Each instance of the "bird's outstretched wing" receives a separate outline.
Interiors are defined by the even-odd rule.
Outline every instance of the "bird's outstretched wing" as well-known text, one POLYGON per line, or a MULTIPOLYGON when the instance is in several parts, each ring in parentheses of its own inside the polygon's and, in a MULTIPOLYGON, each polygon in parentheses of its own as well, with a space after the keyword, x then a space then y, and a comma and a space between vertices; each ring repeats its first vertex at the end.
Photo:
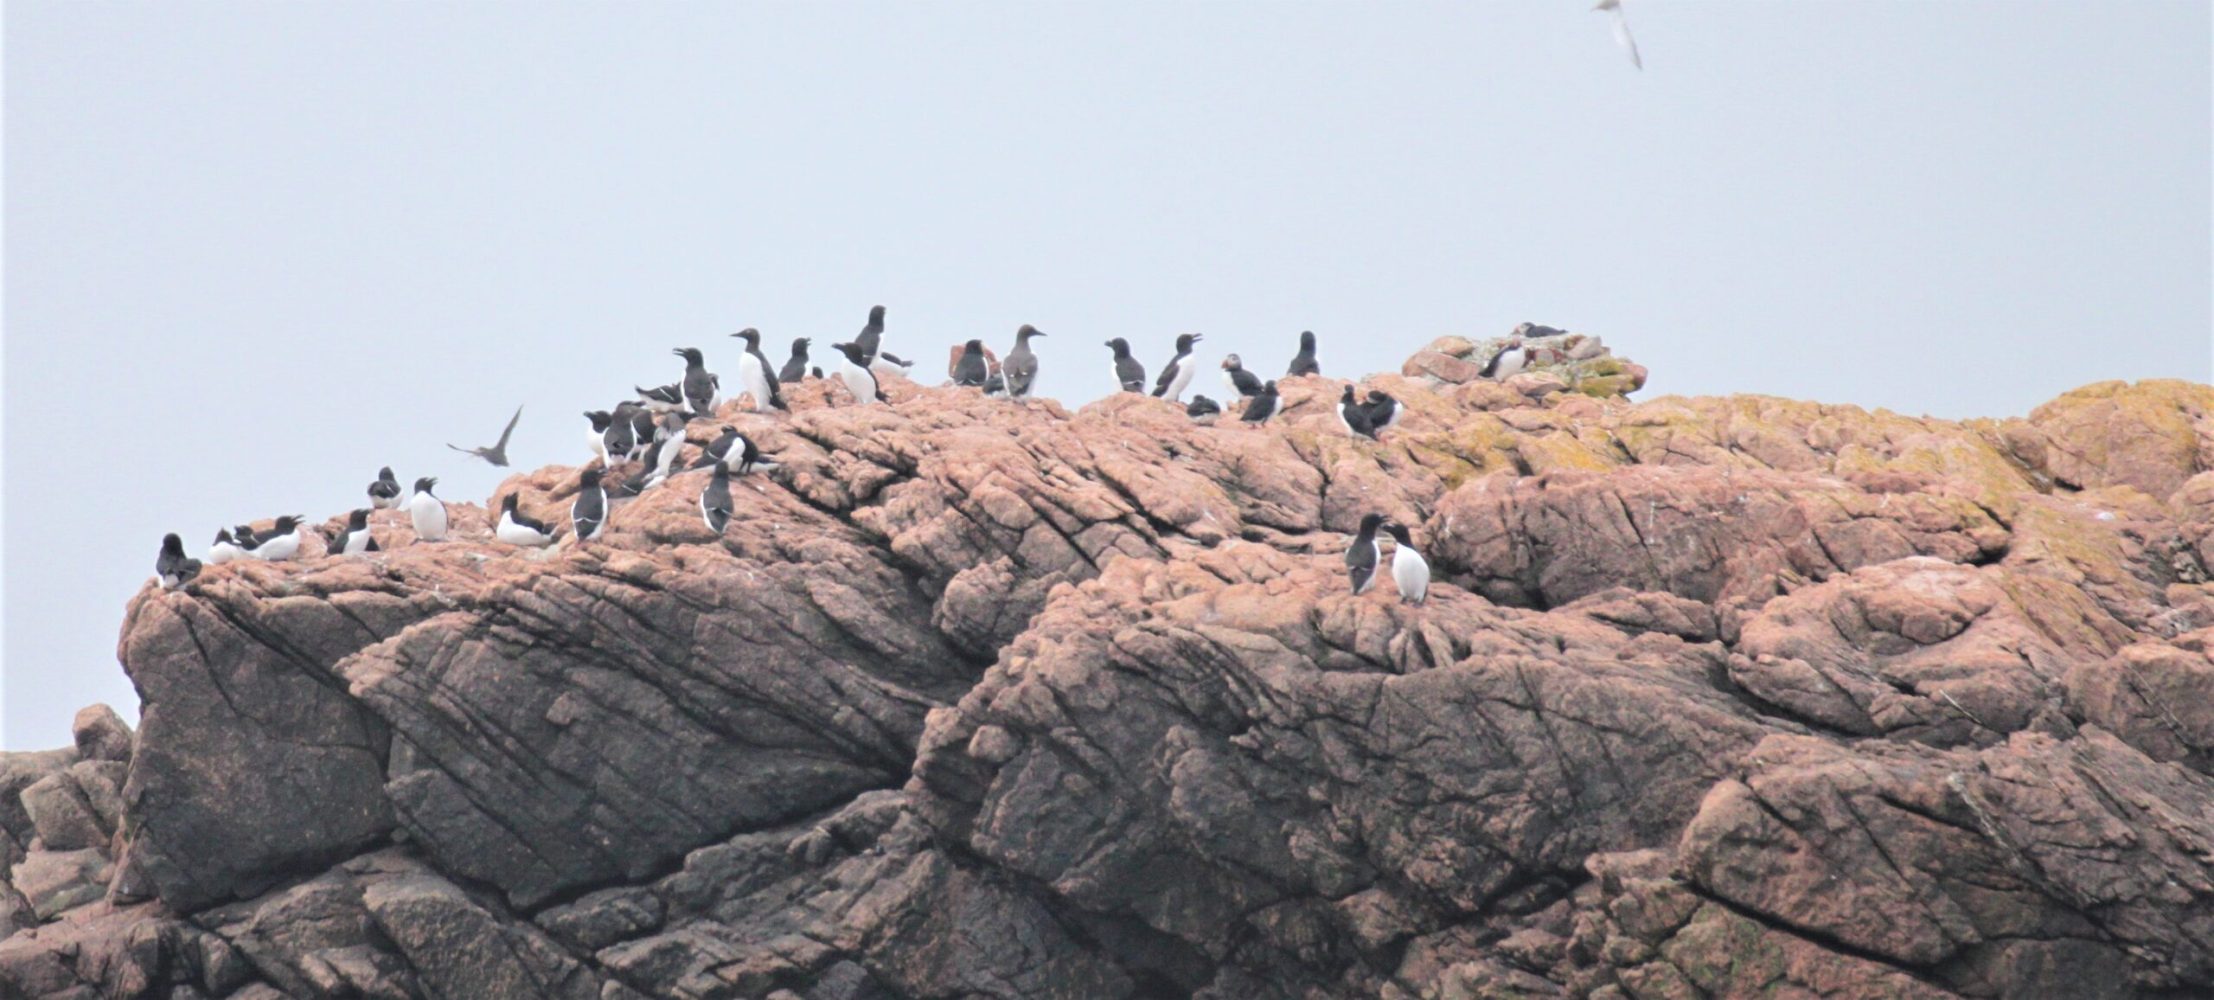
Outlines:
POLYGON ((476 450, 453 445, 448 443, 448 447, 453 450, 466 454, 475 455, 479 453, 476 450))
POLYGON ((1609 9, 1613 31, 1618 42, 1626 51, 1637 69, 1642 70, 1642 62, 1638 49, 1629 29, 1623 12, 1618 5, 1609 9))
POLYGON ((497 442, 492 449, 497 451, 504 451, 517 424, 522 408, 518 406, 497 442))

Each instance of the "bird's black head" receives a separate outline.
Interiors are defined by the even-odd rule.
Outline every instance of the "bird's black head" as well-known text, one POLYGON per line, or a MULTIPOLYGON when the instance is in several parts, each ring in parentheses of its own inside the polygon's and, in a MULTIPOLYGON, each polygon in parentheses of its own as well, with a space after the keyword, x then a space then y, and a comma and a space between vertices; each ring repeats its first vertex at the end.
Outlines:
POLYGON ((1368 400, 1372 403, 1377 403, 1393 401, 1393 397, 1380 390, 1371 390, 1367 395, 1368 400))
POLYGON ((1407 526, 1396 522, 1391 522, 1386 529, 1400 546, 1412 546, 1410 534, 1407 526))
POLYGON ((1118 337, 1105 342, 1105 346, 1109 346, 1117 357, 1127 356, 1129 352, 1129 345, 1125 339, 1118 337))
POLYGON ((1236 353, 1231 353, 1226 356, 1221 363, 1222 369, 1235 371, 1242 367, 1242 361, 1236 353))
POLYGON ((1374 512, 1364 515, 1361 521, 1359 531, 1362 536, 1373 536, 1379 527, 1385 520, 1383 515, 1374 512))
POLYGON ((517 510, 518 494, 511 492, 503 497, 501 508, 503 512, 513 512, 517 510))
POLYGON ((1034 337, 1041 337, 1046 335, 1043 331, 1037 330, 1033 325, 1025 324, 1018 329, 1018 341, 1025 340, 1034 337))
POLYGON ((273 529, 277 534, 286 534, 297 528, 303 520, 302 516, 286 515, 275 519, 273 529))
POLYGON ((964 346, 964 355, 981 356, 983 349, 983 345, 980 339, 971 339, 966 342, 964 346))
POLYGON ((690 347, 672 349, 673 354, 683 357, 689 367, 703 365, 703 355, 699 349, 690 347))
POLYGON ((1355 393, 1355 388, 1350 382, 1344 386, 1341 398, 1341 403, 1348 404, 1354 403, 1356 398, 1355 393))
POLYGON ((1269 380, 1263 384, 1263 394, 1272 396, 1277 394, 1277 383, 1273 380, 1269 380))
POLYGON ((422 493, 430 493, 437 483, 436 477, 424 477, 417 480, 414 486, 414 491, 422 493))
POLYGON ((218 544, 229 543, 233 541, 232 534, 229 529, 219 529, 214 539, 212 544, 218 544))
POLYGON ((254 532, 250 525, 242 524, 234 527, 235 540, 241 542, 250 541, 254 535, 254 532))
POLYGON ((163 555, 182 556, 184 552, 181 537, 175 533, 169 533, 164 536, 162 544, 162 551, 163 555))
POLYGON ((360 530, 366 528, 370 511, 365 508, 351 510, 348 523, 349 530, 360 530))
POLYGON ((379 472, 379 480, 382 481, 396 482, 396 477, 391 467, 382 467, 379 472))
POLYGON ((1179 354, 1189 353, 1192 349, 1193 345, 1203 337, 1199 333, 1180 334, 1176 340, 1176 348, 1179 354))
POLYGON ((860 347, 848 342, 841 342, 833 345, 838 350, 846 357, 848 361, 857 366, 866 367, 867 357, 860 347))
POLYGON ((731 335, 731 336, 745 341, 749 349, 757 348, 760 335, 757 329, 749 327, 731 335))
POLYGON ((804 357, 811 342, 810 338, 801 337, 794 340, 792 346, 793 354, 804 357))
POLYGON ((871 308, 869 315, 869 324, 881 326, 885 320, 885 306, 881 305, 876 305, 871 308))
POLYGON ((587 466, 580 473, 579 481, 582 488, 589 489, 600 484, 602 477, 602 470, 596 467, 587 466))
POLYGON ((586 411, 583 415, 587 417, 595 431, 605 432, 611 424, 614 416, 606 411, 586 411))
POLYGON ((1311 331, 1303 331, 1300 337, 1301 350, 1310 352, 1313 351, 1316 345, 1316 339, 1315 334, 1311 331))

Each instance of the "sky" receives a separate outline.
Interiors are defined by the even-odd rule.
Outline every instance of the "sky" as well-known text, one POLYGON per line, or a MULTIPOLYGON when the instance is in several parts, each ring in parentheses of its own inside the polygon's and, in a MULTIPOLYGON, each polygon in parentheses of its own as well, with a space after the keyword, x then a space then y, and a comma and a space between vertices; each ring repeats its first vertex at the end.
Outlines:
POLYGON ((1043 328, 1040 392, 1077 405, 1113 388, 1102 340, 1123 335, 1156 368, 1178 332, 1204 332, 1203 362, 1237 350, 1255 370, 1282 370, 1303 328, 1319 333, 1326 374, 1390 370, 1436 335, 1496 336, 1526 319, 1594 334, 1653 372, 1643 395, 1759 392, 1951 417, 2020 414, 2067 389, 2104 378, 2214 378, 2210 16, 2205 0, 1783 3, 1766 0, 1624 0, 1646 68, 1637 71, 1586 1, 855 4, 100 3, 12 0, 4 19, 4 448, 0 448, 0 747, 64 745, 74 710, 95 700, 136 709, 114 653, 124 602, 148 579, 162 533, 177 530, 197 554, 218 526, 288 512, 319 519, 355 507, 378 466, 440 478, 446 497, 482 501, 502 475, 443 446, 490 443, 516 404, 526 407, 510 451, 518 468, 583 461, 581 414, 680 373, 669 348, 696 344, 729 371, 736 328, 757 326, 779 360, 791 338, 845 339, 877 302, 890 307, 887 348, 927 359, 972 336, 1004 350, 1020 323, 1043 328))

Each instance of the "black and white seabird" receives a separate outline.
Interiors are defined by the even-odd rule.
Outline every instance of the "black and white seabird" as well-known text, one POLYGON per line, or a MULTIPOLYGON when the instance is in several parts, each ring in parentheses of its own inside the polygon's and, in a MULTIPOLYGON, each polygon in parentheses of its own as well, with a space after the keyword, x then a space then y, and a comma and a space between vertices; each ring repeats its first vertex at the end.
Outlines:
POLYGON ((606 411, 587 411, 583 414, 591 424, 591 429, 588 435, 588 446, 592 453, 598 457, 603 466, 613 464, 615 460, 609 457, 607 447, 607 436, 613 423, 613 416, 606 411))
POLYGON ((1132 355, 1126 339, 1118 337, 1104 343, 1113 351, 1113 372, 1123 392, 1145 392, 1145 369, 1132 355))
POLYGON ((984 387, 989 373, 989 367, 986 362, 982 343, 980 339, 970 339, 964 344, 961 354, 954 364, 952 374, 954 385, 966 387, 984 387))
POLYGON ((630 424, 631 447, 628 454, 631 458, 641 457, 659 436, 655 415, 642 405, 628 401, 618 405, 615 415, 628 418, 630 424))
POLYGON ((180 536, 174 533, 165 534, 156 563, 156 573, 162 587, 169 589, 176 589, 196 577, 201 569, 201 562, 186 555, 180 536))
POLYGON ((233 539, 232 532, 228 529, 220 529, 216 535, 208 551, 207 564, 218 565, 245 557, 245 552, 233 539))
POLYGON ((818 366, 814 366, 809 369, 809 377, 815 379, 825 379, 825 374, 822 368, 818 366))
POLYGON ((636 446, 635 428, 631 420, 631 411, 619 409, 611 415, 603 411, 593 411, 585 414, 600 432, 596 450, 601 457, 603 466, 617 464, 627 461, 636 446))
POLYGON ((648 409, 657 412, 677 411, 686 409, 687 403, 684 397, 681 383, 672 383, 667 385, 651 388, 633 386, 642 404, 648 409))
POLYGON ((521 512, 518 507, 518 493, 510 492, 503 498, 494 534, 495 538, 502 542, 520 547, 541 548, 548 545, 554 540, 555 532, 550 526, 521 512))
POLYGON ((1340 400, 1334 408, 1342 426, 1352 435, 1372 439, 1376 437, 1374 429, 1370 422, 1367 409, 1364 404, 1357 400, 1355 387, 1349 382, 1344 388, 1340 400))
POLYGON ((1260 393, 1262 386, 1262 379, 1243 367, 1239 354, 1233 353, 1226 356, 1221 364, 1224 382, 1231 390, 1234 396, 1240 398, 1252 397, 1260 393))
POLYGON ((1377 532, 1384 519, 1381 514, 1371 513, 1364 516, 1360 524, 1358 533, 1346 552, 1345 560, 1352 591, 1356 596, 1363 594, 1374 584, 1376 571, 1380 563, 1380 544, 1377 538, 1377 532))
POLYGON ((255 554, 255 549, 259 542, 259 537, 252 527, 246 524, 233 526, 232 533, 235 544, 239 551, 238 558, 247 560, 258 558, 255 554))
POLYGON ((1031 338, 1047 336, 1028 323, 1018 328, 1016 344, 1003 361, 1001 366, 1007 394, 1015 400, 1030 398, 1034 386, 1038 362, 1030 344, 1031 338))
POLYGON ((518 406, 497 442, 492 446, 468 448, 447 444, 450 449, 479 457, 496 467, 505 467, 509 464, 506 453, 506 448, 518 421, 522 407, 518 406))
POLYGON ((300 529, 303 519, 295 514, 277 517, 271 530, 256 534, 252 551, 255 558, 268 561, 285 561, 297 558, 301 544, 300 529))
POLYGON ((441 541, 447 536, 448 518, 443 502, 432 493, 437 481, 435 477, 418 478, 414 486, 414 494, 408 506, 413 527, 419 541, 441 541))
POLYGON ((1392 563, 1392 576, 1403 602, 1421 604, 1425 601, 1430 578, 1429 565, 1413 544, 1407 526, 1394 522, 1386 528, 1396 543, 1392 563))
POLYGON ((1287 377, 1319 375, 1320 370, 1316 355, 1316 337, 1312 331, 1303 331, 1300 337, 1300 350, 1289 366, 1287 377))
POLYGON ((1370 390, 1365 407, 1371 428, 1378 434, 1395 426, 1404 415, 1404 408, 1395 398, 1380 390, 1370 390))
POLYGON ((834 345, 845 357, 845 362, 840 369, 840 377, 858 404, 889 402, 882 390, 876 373, 869 367, 867 355, 857 344, 841 343, 834 345))
POLYGON ((401 487, 390 467, 384 467, 380 469, 378 478, 369 485, 367 491, 372 507, 376 509, 394 509, 401 505, 401 487))
POLYGON ((1195 373, 1195 366, 1192 360, 1192 348, 1203 336, 1196 333, 1180 334, 1176 339, 1176 354, 1160 372, 1151 395, 1180 403, 1182 395, 1195 373))
POLYGON ((703 354, 696 348, 686 347, 673 349, 672 353, 684 358, 686 365, 685 373, 680 384, 687 403, 695 414, 704 416, 712 413, 719 400, 716 390, 718 380, 704 368, 703 354))
POLYGON ((790 356, 777 375, 779 382, 786 384, 797 383, 807 376, 809 368, 808 349, 812 339, 803 337, 793 340, 790 356))
POLYGON ((860 349, 864 366, 874 362, 879 354, 882 334, 885 327, 885 308, 882 304, 871 307, 864 329, 850 342, 860 349))
POLYGON ((601 470, 587 467, 580 472, 579 489, 571 510, 572 523, 576 539, 580 542, 595 540, 604 527, 608 512, 608 499, 601 481, 601 470))
POLYGON ((776 468, 776 463, 763 455, 751 441, 730 426, 723 426, 719 436, 705 448, 701 457, 694 462, 691 468, 721 467, 734 474, 744 475, 757 465, 764 468, 776 468))
POLYGON ((739 389, 753 398, 753 409, 757 412, 766 412, 770 408, 789 410, 781 395, 778 378, 769 361, 759 348, 760 333, 751 327, 731 335, 745 342, 745 353, 741 356, 739 371, 739 389))
POLYGON ((983 394, 988 397, 994 397, 1006 394, 1007 387, 1004 372, 994 372, 987 377, 983 387, 983 394))
POLYGON ((351 555, 380 551, 369 526, 369 509, 356 509, 350 512, 348 522, 340 531, 329 547, 328 554, 351 555))
POLYGON ((1534 351, 1528 348, 1518 339, 1511 339, 1489 359, 1486 365, 1479 373, 1481 378, 1503 380, 1523 370, 1534 351))
POLYGON ((720 536, 733 514, 733 507, 730 490, 730 470, 725 464, 716 464, 710 479, 703 489, 699 502, 705 523, 709 530, 720 536))
POLYGON ((1202 394, 1195 394, 1186 407, 1187 415, 1196 421, 1208 422, 1220 414, 1222 408, 1215 401, 1202 394))
POLYGON ((620 485, 617 492, 626 496, 636 496, 664 481, 673 474, 685 441, 683 430, 685 419, 681 414, 665 414, 642 460, 641 467, 620 485))
POLYGON ((1245 423, 1263 424, 1275 415, 1281 405, 1275 380, 1264 383, 1261 393, 1247 400, 1241 418, 1245 423))

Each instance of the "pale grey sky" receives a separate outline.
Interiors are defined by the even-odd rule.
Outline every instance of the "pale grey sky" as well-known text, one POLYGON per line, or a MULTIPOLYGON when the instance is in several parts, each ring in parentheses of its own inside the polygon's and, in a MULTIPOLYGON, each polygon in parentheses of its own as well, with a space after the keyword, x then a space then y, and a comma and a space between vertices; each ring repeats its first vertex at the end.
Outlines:
POLYGON ((1586 1, 802 4, 11 3, 5 13, 5 731, 8 748, 66 743, 73 709, 94 700, 135 707, 113 652, 124 599, 147 578, 162 532, 180 531, 196 553, 219 525, 286 512, 324 517, 355 506, 378 465, 442 478, 448 497, 480 500, 500 476, 442 446, 488 442, 517 403, 528 405, 511 450, 520 468, 581 460, 579 412, 677 372, 669 347, 701 345, 713 367, 736 354, 726 332, 757 325, 780 357, 792 336, 842 339, 878 301, 891 307, 890 348, 935 361, 947 343, 980 335, 1001 346, 1024 321, 1046 329, 1042 390, 1074 405, 1111 389, 1102 339, 1125 335, 1155 367, 1180 330, 1279 370, 1301 328, 1319 331, 1329 373, 1389 369, 1439 333, 1492 335, 1528 319, 1595 333, 1654 372, 1649 394, 1754 391, 1952 416, 2014 414, 2089 380, 2210 376, 2210 22, 2207 2, 1626 2, 1647 69, 1635 71, 1586 1))

